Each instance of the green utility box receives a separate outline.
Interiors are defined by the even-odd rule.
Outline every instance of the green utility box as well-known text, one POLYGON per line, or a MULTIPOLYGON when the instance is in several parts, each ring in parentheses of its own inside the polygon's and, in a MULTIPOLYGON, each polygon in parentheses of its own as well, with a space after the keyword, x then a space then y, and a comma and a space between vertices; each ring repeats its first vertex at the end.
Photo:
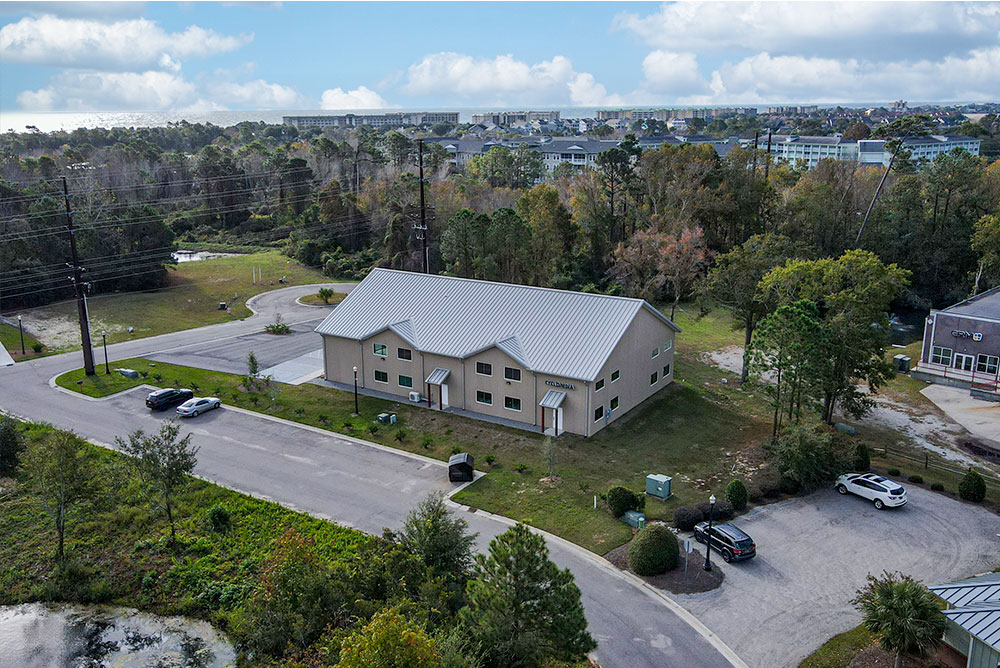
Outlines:
POLYGON ((645 515, 637 511, 631 510, 625 513, 622 517, 622 520, 634 528, 642 528, 645 524, 645 515))
POLYGON ((672 478, 668 476, 659 474, 649 474, 646 479, 646 494, 662 499, 667 499, 672 495, 671 488, 672 478))
POLYGON ((376 418, 379 423, 385 425, 391 425, 396 423, 397 419, 396 414, 386 413, 380 413, 376 418))

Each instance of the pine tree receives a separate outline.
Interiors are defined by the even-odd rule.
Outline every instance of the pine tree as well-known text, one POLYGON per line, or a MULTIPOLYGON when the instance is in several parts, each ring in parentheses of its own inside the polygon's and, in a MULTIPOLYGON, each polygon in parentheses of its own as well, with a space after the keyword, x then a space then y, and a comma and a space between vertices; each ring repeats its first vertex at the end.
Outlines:
POLYGON ((588 632, 579 590, 570 571, 559 569, 548 557, 548 549, 543 538, 535 534, 524 524, 518 524, 491 542, 488 555, 477 555, 473 578, 467 585, 468 606, 460 612, 460 623, 469 637, 479 642, 485 654, 484 668, 535 668, 550 660, 577 661, 597 646, 588 632))

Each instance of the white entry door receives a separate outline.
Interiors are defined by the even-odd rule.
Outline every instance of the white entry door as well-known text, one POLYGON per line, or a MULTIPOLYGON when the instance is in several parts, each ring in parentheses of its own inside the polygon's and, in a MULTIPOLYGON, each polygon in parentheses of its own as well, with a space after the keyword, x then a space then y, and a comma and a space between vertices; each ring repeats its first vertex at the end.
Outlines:
POLYGON ((563 409, 560 407, 555 410, 556 427, 556 431, 555 435, 557 436, 564 432, 563 423, 563 409))
POLYGON ((971 355, 956 353, 954 359, 954 368, 965 371, 972 371, 974 367, 974 357, 971 355))
POLYGON ((448 384, 444 383, 440 385, 441 391, 441 408, 443 409, 449 406, 448 391, 448 384))

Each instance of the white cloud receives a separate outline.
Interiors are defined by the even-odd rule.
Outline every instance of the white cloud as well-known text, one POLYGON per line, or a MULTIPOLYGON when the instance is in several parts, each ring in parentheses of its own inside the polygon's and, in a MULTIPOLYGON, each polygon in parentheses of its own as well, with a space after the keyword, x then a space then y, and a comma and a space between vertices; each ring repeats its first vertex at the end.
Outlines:
POLYGON ((739 49, 751 52, 792 53, 846 57, 852 53, 879 53, 886 59, 937 57, 995 44, 1000 30, 1000 3, 916 2, 677 2, 661 6, 657 12, 643 16, 629 12, 618 14, 612 27, 633 32, 649 45, 674 51, 723 52, 739 49))
POLYGON ((88 69, 129 70, 141 71, 153 67, 163 67, 166 62, 168 70, 180 60, 205 57, 235 50, 251 42, 254 35, 229 36, 193 25, 180 32, 168 33, 152 21, 144 19, 124 20, 108 23, 86 19, 68 19, 48 15, 37 18, 27 17, 0 28, 0 59, 7 63, 14 63, 88 69))
POLYGON ((22 108, 29 110, 159 110, 176 108, 194 101, 197 93, 195 86, 176 74, 160 71, 128 72, 68 71, 54 76, 48 87, 35 91, 24 91, 16 97, 22 108))
POLYGON ((211 89, 214 98, 221 103, 259 109, 294 108, 304 103, 302 96, 292 87, 267 82, 261 79, 257 79, 246 83, 227 82, 215 84, 211 89))
POLYGON ((567 103, 598 106, 622 104, 624 98, 618 95, 609 95, 604 87, 590 73, 574 71, 571 59, 558 55, 549 60, 533 64, 518 60, 509 54, 488 58, 479 58, 451 52, 441 52, 428 55, 408 68, 407 79, 402 89, 406 94, 446 96, 490 104, 524 103, 550 104, 567 103))
POLYGON ((326 90, 322 93, 321 102, 321 108, 325 110, 344 110, 377 109, 387 108, 391 106, 384 98, 376 92, 362 85, 356 89, 345 91, 340 87, 326 90))
POLYGON ((707 91, 708 87, 699 70, 695 55, 691 53, 677 53, 660 50, 656 50, 648 54, 643 61, 642 68, 645 79, 643 88, 653 91, 671 94, 691 94, 707 91))

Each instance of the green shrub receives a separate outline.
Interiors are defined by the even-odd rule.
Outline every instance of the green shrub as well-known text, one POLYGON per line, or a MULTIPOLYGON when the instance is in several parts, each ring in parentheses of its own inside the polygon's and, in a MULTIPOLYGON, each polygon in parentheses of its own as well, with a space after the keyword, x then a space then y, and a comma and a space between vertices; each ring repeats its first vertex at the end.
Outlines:
POLYGON ((405 441, 407 434, 406 430, 402 429, 398 429, 395 433, 394 437, 396 441, 401 442, 405 441))
POLYGON ((681 530, 686 531, 691 531, 697 523, 701 522, 703 517, 701 511, 697 508, 693 506, 681 506, 675 510, 673 518, 676 527, 681 530))
POLYGON ((624 515, 627 511, 634 510, 643 510, 645 503, 645 498, 622 486, 616 486, 608 490, 607 499, 608 505, 614 517, 618 518, 624 515))
POLYGON ((747 505, 749 494, 746 484, 741 479, 734 479, 726 486, 726 499, 731 505, 734 511, 741 511, 745 509, 747 505))
POLYGON ((894 476, 899 476, 901 475, 901 471, 899 469, 895 468, 890 468, 888 469, 887 470, 887 475, 894 476))
POLYGON ((231 520, 230 513, 222 506, 217 504, 208 509, 207 514, 208 522, 213 531, 221 533, 229 529, 231 525, 231 520))
POLYGON ((918 474, 914 474, 907 477, 908 481, 912 483, 919 484, 923 483, 924 481, 921 475, 918 474))
POLYGON ((671 570, 677 566, 679 551, 677 540, 673 533, 666 527, 662 525, 650 525, 639 531, 631 543, 628 550, 628 562, 632 571, 639 575, 651 576, 661 574, 671 570))
POLYGON ((521 473, 527 470, 529 468, 524 463, 520 463, 515 466, 514 470, 519 473, 521 473))
POLYGON ((871 469, 870 454, 868 447, 864 444, 858 444, 854 452, 854 456, 852 464, 852 470, 859 472, 867 472, 871 469))
POLYGON ((710 510, 712 513, 712 517, 714 522, 726 521, 733 518, 734 514, 734 510, 732 504, 725 500, 717 500, 714 511, 711 511, 711 504, 708 502, 700 502, 696 507, 702 515, 702 520, 705 521, 709 520, 710 510))
POLYGON ((424 449, 429 449, 433 443, 433 437, 429 434, 424 434, 421 440, 421 444, 424 449))
POLYGON ((765 498, 775 498, 781 494, 781 487, 778 480, 769 478, 761 481, 759 486, 762 494, 765 498))
POLYGON ((461 448, 457 446, 453 446, 450 451, 450 455, 460 454, 463 450, 461 448))
POLYGON ((491 454, 489 454, 484 457, 484 460, 488 465, 493 466, 496 461, 496 457, 491 454))
POLYGON ((985 481, 979 473, 970 468, 959 485, 959 494, 962 499, 973 502, 980 502, 984 500, 986 493, 986 488, 985 481))
POLYGON ((790 476, 782 476, 778 482, 779 489, 783 494, 793 495, 802 489, 802 485, 797 478, 790 476))
POLYGON ((32 349, 35 354, 40 353, 43 351, 44 345, 39 342, 37 342, 32 345, 32 349))
POLYGON ((0 476, 12 476, 18 467, 23 453, 26 447, 25 439, 16 420, 8 416, 1 416, 0 421, 0 476))
POLYGON ((930 490, 935 491, 941 492, 945 489, 943 484, 941 483, 935 482, 930 485, 930 490))
POLYGON ((374 423, 372 423, 367 426, 368 431, 371 435, 375 435, 379 430, 379 425, 374 423))
POLYGON ((839 441, 834 440, 825 425, 804 423, 789 425, 783 428, 776 441, 765 445, 764 450, 771 466, 782 482, 781 491, 793 495, 800 490, 809 491, 826 485, 834 480, 837 476, 850 468, 852 458, 839 441))

